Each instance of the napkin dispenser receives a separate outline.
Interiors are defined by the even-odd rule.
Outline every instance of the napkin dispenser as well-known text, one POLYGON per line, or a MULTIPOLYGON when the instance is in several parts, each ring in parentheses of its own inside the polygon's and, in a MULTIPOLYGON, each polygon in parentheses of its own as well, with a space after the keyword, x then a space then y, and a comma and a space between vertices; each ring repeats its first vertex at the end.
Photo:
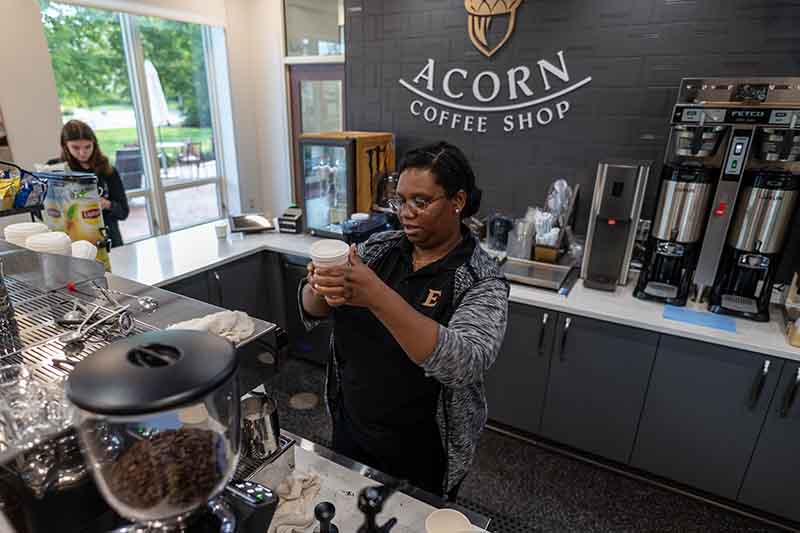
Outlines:
POLYGON ((302 221, 303 213, 301 209, 295 206, 290 206, 278 219, 278 225, 281 233, 290 233, 299 234, 303 232, 302 221))

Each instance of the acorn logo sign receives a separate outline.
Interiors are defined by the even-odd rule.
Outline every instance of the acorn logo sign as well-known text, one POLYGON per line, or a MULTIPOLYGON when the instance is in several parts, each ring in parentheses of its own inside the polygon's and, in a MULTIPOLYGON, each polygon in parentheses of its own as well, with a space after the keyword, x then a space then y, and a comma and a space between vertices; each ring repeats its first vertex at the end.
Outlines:
POLYGON ((496 52, 510 39, 515 27, 517 10, 524 0, 464 0, 465 8, 469 15, 468 22, 468 27, 470 39, 477 49, 487 57, 491 57, 496 52), (493 17, 508 16, 508 23, 506 32, 502 39, 492 48, 488 41, 488 33, 493 17))
MULTIPOLYGON (((479 68, 472 71, 458 66, 437 64, 435 59, 429 57, 411 80, 400 79, 398 83, 412 94, 409 110, 413 116, 435 126, 479 134, 484 134, 492 130, 500 130, 508 134, 543 127, 565 119, 571 108, 569 95, 591 83, 592 77, 579 72, 578 76, 569 66, 564 50, 560 50, 548 57, 539 59, 535 64, 515 66, 502 72, 479 68)), ((516 14, 524 0, 465 0, 464 5, 469 16, 468 25, 470 40, 489 59, 508 41, 516 26, 516 14), (495 46, 489 45, 488 32, 492 19, 503 15, 509 17, 506 34, 495 46)))

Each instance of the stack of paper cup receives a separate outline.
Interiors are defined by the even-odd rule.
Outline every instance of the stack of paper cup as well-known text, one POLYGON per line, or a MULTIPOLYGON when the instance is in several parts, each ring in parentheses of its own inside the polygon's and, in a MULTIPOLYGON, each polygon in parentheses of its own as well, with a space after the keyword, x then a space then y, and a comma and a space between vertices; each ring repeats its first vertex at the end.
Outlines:
POLYGON ((72 252, 72 244, 68 235, 63 232, 51 232, 47 233, 42 233, 30 236, 26 241, 25 247, 33 251, 38 252, 58 254, 67 256, 71 256, 72 252))
POLYGON ((95 260, 97 255, 98 248, 87 240, 81 240, 72 243, 71 248, 72 256, 76 258, 91 260, 95 260))
POLYGON ((49 232, 50 230, 45 224, 36 222, 26 222, 22 223, 17 223, 7 226, 4 230, 4 236, 6 241, 13 244, 21 247, 25 247, 26 242, 29 237, 35 235, 49 232))

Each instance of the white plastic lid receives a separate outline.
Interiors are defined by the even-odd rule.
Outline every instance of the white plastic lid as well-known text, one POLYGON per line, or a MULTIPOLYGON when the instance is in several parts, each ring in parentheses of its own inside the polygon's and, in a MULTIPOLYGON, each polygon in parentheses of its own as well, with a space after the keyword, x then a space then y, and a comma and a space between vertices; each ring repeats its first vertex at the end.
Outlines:
POLYGON ((316 241, 311 247, 310 251, 313 260, 320 261, 335 260, 348 255, 349 251, 349 246, 343 241, 332 239, 316 241))
POLYGON ((23 222, 9 225, 3 230, 7 234, 11 233, 18 234, 23 233, 32 234, 48 232, 50 231, 48 227, 45 224, 37 222, 23 222))
POLYGON ((25 246, 33 251, 46 252, 62 253, 71 255, 71 241, 68 235, 63 232, 50 232, 33 235, 27 238, 25 246))
POLYGON ((351 215, 351 220, 356 221, 363 221, 368 220, 370 215, 367 213, 355 213, 351 215))

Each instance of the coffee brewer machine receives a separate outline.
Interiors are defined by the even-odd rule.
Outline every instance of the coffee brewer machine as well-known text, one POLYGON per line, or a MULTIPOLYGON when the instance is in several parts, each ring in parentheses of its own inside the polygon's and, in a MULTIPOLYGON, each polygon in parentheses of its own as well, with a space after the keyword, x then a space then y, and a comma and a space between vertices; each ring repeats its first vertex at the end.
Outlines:
POLYGON ((800 174, 778 171, 755 170, 746 172, 743 180, 745 189, 738 201, 733 225, 729 233, 717 277, 710 296, 710 311, 740 316, 760 321, 768 321, 771 290, 787 232, 797 204, 797 198, 800 193, 800 174))
POLYGON ((633 296, 642 299, 653 299, 676 305, 685 305, 691 287, 692 275, 698 258, 709 203, 714 187, 715 173, 699 164, 684 163, 676 166, 664 165, 657 211, 646 253, 643 268, 633 296))
MULTIPOLYGON (((711 310, 755 318, 759 313, 743 313, 732 308, 733 296, 745 296, 740 282, 735 291, 729 287, 729 276, 717 275, 725 243, 737 242, 739 238, 728 236, 734 212, 741 213, 741 227, 734 228, 733 233, 747 235, 754 231, 771 244, 767 253, 760 243, 760 253, 769 255, 772 263, 783 242, 783 227, 789 224, 791 214, 774 221, 776 214, 758 215, 751 213, 745 205, 739 211, 736 205, 751 201, 739 198, 744 178, 753 186, 750 171, 799 172, 796 164, 800 154, 800 78, 760 78, 756 79, 690 78, 682 80, 673 115, 665 162, 664 180, 652 235, 648 248, 648 260, 637 287, 636 296, 660 299, 672 303, 683 304, 692 290, 698 302, 704 301, 713 293, 729 295, 725 300, 731 307, 711 303, 711 310), (675 181, 675 168, 679 176, 695 175, 691 183, 707 184, 704 192, 694 191, 698 198, 690 208, 676 209, 673 189, 680 190, 687 186, 669 185, 668 181, 675 181), (679 248, 670 244, 683 246, 683 262, 673 259, 673 268, 662 269, 657 266, 658 250, 675 253, 679 248), (674 280, 666 285, 679 287, 677 292, 659 284, 664 282, 664 271, 674 280), (693 234, 694 242, 684 242, 686 234, 693 234), (702 200, 713 191, 713 200, 709 203, 702 200), (682 273, 677 279, 674 267, 682 273), (652 283, 651 291, 644 290, 652 283), (693 244, 688 251, 685 244, 693 244)), ((759 201, 753 207, 792 210, 784 194, 781 201, 760 207, 759 201)), ((772 279, 765 277, 760 288, 767 293, 764 305, 768 305, 772 279)), ((781 185, 767 188, 772 192, 752 194, 772 195, 792 181, 783 180, 781 185)), ((762 185, 770 180, 766 178, 757 182, 762 185)))

